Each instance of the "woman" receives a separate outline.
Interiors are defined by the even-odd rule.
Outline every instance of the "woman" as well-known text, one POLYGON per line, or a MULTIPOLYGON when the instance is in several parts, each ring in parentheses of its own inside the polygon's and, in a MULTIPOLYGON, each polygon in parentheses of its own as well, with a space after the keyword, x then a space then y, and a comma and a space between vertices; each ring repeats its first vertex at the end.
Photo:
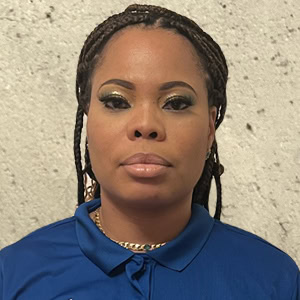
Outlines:
POLYGON ((258 237, 219 221, 221 210, 221 188, 220 177, 224 169, 219 162, 215 132, 223 119, 226 107, 226 85, 228 72, 224 56, 219 46, 191 20, 160 7, 143 5, 131 5, 122 13, 111 17, 95 29, 86 40, 79 59, 77 74, 77 91, 78 107, 75 130, 74 149, 78 180, 78 207, 74 217, 51 224, 31 234, 15 244, 1 251, 1 299, 232 299, 300 299, 299 269, 287 255, 258 237), (212 176, 217 182, 217 204, 214 219, 208 214, 208 202, 212 176), (84 113, 87 115, 87 136, 84 168, 82 167, 80 147, 84 113))

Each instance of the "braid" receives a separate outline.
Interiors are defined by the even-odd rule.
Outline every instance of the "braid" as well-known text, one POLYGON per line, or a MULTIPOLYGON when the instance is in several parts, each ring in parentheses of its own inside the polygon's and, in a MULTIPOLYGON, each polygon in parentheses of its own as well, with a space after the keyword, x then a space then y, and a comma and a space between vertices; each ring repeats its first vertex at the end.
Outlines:
POLYGON ((224 168, 223 165, 220 164, 219 159, 217 145, 216 143, 215 155, 216 157, 216 162, 214 163, 213 174, 214 178, 215 176, 215 180, 217 192, 217 198, 216 209, 215 213, 214 218, 220 220, 221 215, 222 203, 222 189, 220 177, 223 173, 224 172, 224 168))
POLYGON ((82 204, 84 201, 84 182, 82 166, 81 159, 81 151, 80 147, 81 139, 81 134, 83 126, 83 118, 84 114, 83 110, 80 105, 78 107, 76 117, 76 123, 74 133, 74 150, 75 164, 77 173, 78 185, 78 205, 82 204))
POLYGON ((202 175, 198 181, 194 189, 192 200, 193 202, 198 203, 202 205, 208 210, 208 205, 209 195, 212 177, 212 173, 214 162, 214 157, 213 159, 214 152, 214 148, 212 145, 211 153, 209 157, 206 161, 202 174, 202 175))
MULTIPOLYGON (((101 60, 101 54, 108 40, 117 32, 128 26, 137 25, 142 25, 155 28, 163 28, 167 30, 172 30, 186 37, 193 45, 196 50, 200 60, 200 65, 207 75, 207 87, 209 106, 214 106, 218 109, 215 124, 216 130, 223 120, 225 114, 227 101, 226 96, 226 85, 228 77, 228 70, 225 57, 219 45, 193 21, 186 17, 178 14, 172 11, 158 6, 133 4, 127 7, 124 12, 113 15, 95 28, 87 38, 81 51, 77 67, 76 88, 76 94, 79 106, 82 107, 81 114, 88 113, 91 90, 91 78, 96 66, 101 60)), ((215 140, 212 146, 211 153, 205 164, 203 172, 194 189, 192 199, 193 202, 201 204, 208 210, 209 195, 211 186, 212 178, 215 178, 217 193, 217 200, 216 211, 214 217, 220 220, 222 201, 222 190, 220 177, 224 170, 223 166, 220 164, 217 146, 217 142, 215 140)), ((82 188, 82 177, 85 172, 97 183, 97 187, 95 196, 100 194, 100 186, 96 179, 91 167, 90 159, 86 141, 85 160, 85 168, 82 172, 80 149, 80 137, 82 126, 82 119, 81 121, 81 130, 77 112, 74 145, 76 167, 78 176, 78 204, 84 202, 82 188)))
POLYGON ((205 166, 202 175, 196 185, 194 189, 192 198, 192 202, 202 204, 208 211, 209 209, 208 205, 209 199, 209 195, 211 187, 212 177, 215 177, 217 196, 216 210, 215 213, 214 218, 219 220, 221 215, 222 201, 222 189, 220 177, 224 171, 224 167, 220 164, 219 160, 217 144, 215 140, 211 149, 211 153, 205 164, 205 166))

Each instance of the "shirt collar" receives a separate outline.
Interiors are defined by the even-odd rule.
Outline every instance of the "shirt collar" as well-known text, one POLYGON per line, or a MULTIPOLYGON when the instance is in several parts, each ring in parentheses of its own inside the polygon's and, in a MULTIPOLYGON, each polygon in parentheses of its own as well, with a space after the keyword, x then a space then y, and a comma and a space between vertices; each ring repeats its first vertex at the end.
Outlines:
MULTIPOLYGON (((154 250, 147 252, 147 255, 152 258, 165 267, 178 271, 183 270, 195 257, 203 248, 210 234, 214 224, 214 220, 209 214, 204 207, 197 204, 193 204, 191 217, 186 227, 176 238, 169 242, 164 246, 154 250)), ((84 254, 95 264, 101 268, 107 275, 118 266, 128 260, 136 254, 131 251, 126 249, 112 241, 101 233, 89 216, 90 213, 101 205, 100 199, 96 199, 83 204, 78 207, 75 213, 76 223, 76 231, 79 245, 84 254)))

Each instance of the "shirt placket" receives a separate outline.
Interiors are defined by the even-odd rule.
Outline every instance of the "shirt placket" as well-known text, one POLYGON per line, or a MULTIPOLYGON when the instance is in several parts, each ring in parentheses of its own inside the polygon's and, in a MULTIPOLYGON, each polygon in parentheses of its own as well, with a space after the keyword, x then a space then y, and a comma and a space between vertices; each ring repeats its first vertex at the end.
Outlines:
POLYGON ((131 285, 136 291, 139 295, 141 299, 145 299, 149 300, 151 296, 151 285, 154 262, 148 256, 139 254, 135 254, 131 259, 126 265, 126 273, 131 285))

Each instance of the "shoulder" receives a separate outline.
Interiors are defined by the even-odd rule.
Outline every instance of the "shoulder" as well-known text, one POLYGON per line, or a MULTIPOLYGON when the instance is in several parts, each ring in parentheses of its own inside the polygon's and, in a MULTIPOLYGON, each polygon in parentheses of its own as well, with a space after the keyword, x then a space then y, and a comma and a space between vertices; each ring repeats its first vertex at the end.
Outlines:
POLYGON ((0 262, 4 263, 9 262, 12 258, 15 262, 19 259, 29 259, 32 257, 36 257, 52 250, 58 247, 66 246, 69 244, 74 242, 74 238, 76 238, 75 217, 71 217, 63 220, 58 221, 38 229, 24 237, 20 240, 15 243, 4 248, 0 252, 0 262))
POLYGON ((247 274, 247 278, 256 278, 259 282, 259 284, 272 284, 277 285, 279 289, 281 284, 283 289, 289 288, 294 289, 299 279, 299 268, 291 257, 275 246, 258 236, 244 230, 221 222, 216 220, 209 240, 210 248, 219 259, 218 261, 222 260, 222 264, 227 265, 231 272, 236 272, 236 274, 247 274))
POLYGON ((247 231, 242 229, 216 220, 215 223, 214 229, 217 234, 218 238, 222 239, 226 239, 226 241, 230 241, 232 243, 230 247, 235 246, 238 248, 245 248, 253 253, 253 254, 257 252, 262 254, 267 253, 268 255, 283 256, 289 260, 293 260, 289 257, 280 249, 259 236, 247 231))
POLYGON ((213 228, 214 234, 213 238, 217 238, 219 242, 223 245, 223 249, 225 252, 227 248, 231 253, 240 256, 252 257, 252 259, 265 264, 275 261, 279 264, 289 266, 293 269, 294 268, 298 269, 295 263, 290 256, 278 248, 262 238, 254 234, 244 230, 228 224, 223 223, 219 221, 215 221, 214 230, 213 228))
MULTIPOLYGON (((82 263, 83 257, 82 252, 79 246, 76 231, 76 220, 74 216, 51 224, 41 228, 31 233, 12 245, 8 246, 0 251, 0 300, 3 293, 3 299, 36 299, 37 295, 41 295, 41 299, 51 295, 53 287, 63 283, 66 278, 73 278, 74 272, 74 268, 82 263)), ((58 297, 50 297, 53 299, 58 297)))

